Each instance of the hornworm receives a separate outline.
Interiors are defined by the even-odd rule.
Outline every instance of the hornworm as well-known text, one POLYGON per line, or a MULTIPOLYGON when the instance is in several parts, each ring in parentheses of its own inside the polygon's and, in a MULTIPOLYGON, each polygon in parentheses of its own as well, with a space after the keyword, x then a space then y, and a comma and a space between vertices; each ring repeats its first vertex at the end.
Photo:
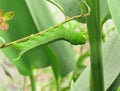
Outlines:
POLYGON ((31 36, 29 40, 19 43, 14 43, 13 46, 14 48, 19 50, 20 52, 19 58, 26 52, 38 46, 44 45, 55 41, 58 40, 64 40, 70 42, 70 43, 75 45, 84 44, 86 43, 86 37, 85 33, 81 32, 79 32, 71 30, 68 29, 63 26, 59 26, 58 28, 54 29, 50 29, 50 30, 45 32, 41 32, 41 34, 36 36, 32 35, 31 36))

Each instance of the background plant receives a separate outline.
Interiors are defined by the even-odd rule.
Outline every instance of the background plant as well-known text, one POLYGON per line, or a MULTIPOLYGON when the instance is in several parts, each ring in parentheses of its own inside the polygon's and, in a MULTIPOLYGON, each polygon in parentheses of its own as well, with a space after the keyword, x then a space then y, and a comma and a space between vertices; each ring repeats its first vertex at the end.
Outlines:
MULTIPOLYGON (((80 55, 80 59, 76 62, 81 64, 75 67, 75 61, 73 52, 70 44, 64 41, 59 41, 43 46, 39 46, 30 51, 26 53, 17 61, 14 60, 18 55, 20 53, 11 46, 2 49, 5 54, 8 58, 18 69, 21 74, 25 76, 29 76, 31 80, 32 91, 36 91, 34 79, 33 69, 46 67, 50 65, 52 68, 55 76, 57 89, 59 91, 61 91, 61 80, 62 80, 64 76, 74 69, 74 72, 73 77, 75 77, 77 73, 77 75, 80 75, 75 78, 74 78, 75 84, 73 81, 71 87, 71 91, 105 91, 103 90, 112 91, 117 91, 118 88, 120 83, 119 79, 120 71, 119 62, 120 64, 119 57, 119 38, 117 34, 117 33, 112 35, 107 42, 103 44, 103 48, 101 47, 102 31, 104 34, 103 27, 104 23, 109 19, 111 18, 113 19, 115 23, 115 27, 114 29, 119 31, 119 19, 118 15, 119 10, 119 6, 117 1, 113 2, 112 0, 99 0, 97 1, 91 0, 84 2, 84 0, 54 0, 52 4, 53 4, 62 11, 66 18, 66 15, 73 18, 68 18, 63 22, 68 22, 67 19, 69 20, 76 19, 78 22, 87 23, 89 41, 90 45, 90 54, 89 53, 89 49, 82 55, 80 55), (85 59, 89 56, 90 55, 91 59, 91 68, 90 65, 87 66, 83 64, 85 59), (88 13, 91 9, 90 16, 80 17, 88 13), (73 17, 78 16, 77 19, 73 17), (117 14, 115 11, 118 11, 117 14), (103 62, 102 64, 102 60, 103 58, 103 62), (89 83, 89 79, 90 77, 90 81, 89 83), (32 57, 34 56, 35 58, 32 57)), ((49 11, 46 3, 51 0, 37 0, 35 1, 31 0, 13 1, 15 0, 9 1, 5 0, 0 2, 0 8, 5 11, 15 11, 16 13, 15 17, 10 22, 10 27, 8 31, 6 32, 0 31, 0 35, 6 42, 10 42, 24 37, 32 34, 36 36, 35 33, 36 33, 40 30, 48 29, 49 30, 51 29, 50 26, 52 26, 52 30, 55 30, 59 25, 58 23, 58 25, 54 27, 53 25, 55 25, 55 21, 49 11)), ((69 30, 72 27, 74 30, 74 24, 79 26, 79 23, 72 23, 72 26, 68 26, 69 30)), ((67 90, 69 91, 69 85, 68 88, 66 88, 62 89, 63 91, 67 90)), ((2 47, 7 44, 2 44, 1 48, 2 47)), ((60 23, 61 26, 64 23, 60 23)), ((13 45, 16 42, 12 42, 13 45)), ((24 41, 20 41, 18 42, 22 42, 24 41)), ((37 43, 33 44, 37 45, 37 43)), ((29 42, 29 37, 28 40, 29 42)))

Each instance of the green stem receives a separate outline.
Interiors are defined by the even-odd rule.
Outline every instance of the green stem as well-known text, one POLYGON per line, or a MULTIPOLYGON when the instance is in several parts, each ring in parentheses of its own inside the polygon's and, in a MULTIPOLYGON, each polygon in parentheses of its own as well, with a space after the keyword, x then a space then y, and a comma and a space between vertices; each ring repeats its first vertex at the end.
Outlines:
POLYGON ((33 72, 32 73, 29 77, 30 77, 31 85, 31 87, 32 91, 36 91, 36 85, 35 84, 33 72))
POLYGON ((61 91, 61 81, 60 76, 56 81, 56 83, 57 91, 61 91))
POLYGON ((87 25, 89 38, 90 44, 90 51, 91 67, 91 75, 90 80, 91 78, 90 82, 91 80, 90 84, 91 83, 90 85, 91 91, 104 91, 104 84, 103 69, 102 57, 101 46, 101 34, 100 19, 100 0, 87 0, 87 2, 91 9, 91 15, 87 17, 87 25))

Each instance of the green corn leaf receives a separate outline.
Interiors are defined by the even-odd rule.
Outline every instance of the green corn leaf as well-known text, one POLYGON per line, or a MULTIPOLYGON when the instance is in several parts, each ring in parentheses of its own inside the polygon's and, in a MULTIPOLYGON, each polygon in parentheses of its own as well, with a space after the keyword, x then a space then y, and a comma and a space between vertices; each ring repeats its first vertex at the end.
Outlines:
MULTIPOLYGON (((0 4, 0 8, 5 12, 11 11, 15 11, 15 13, 16 13, 14 18, 10 21, 10 26, 8 31, 4 32, 5 31, 0 31, 0 36, 4 38, 6 42, 14 41, 15 40, 29 35, 37 32, 38 31, 33 21, 30 13, 24 1, 24 0, 17 1, 15 0, 8 1, 6 0, 2 0, 0 4)), ((15 65, 16 65, 16 66, 20 72, 21 73, 24 75, 30 75, 31 73, 31 69, 36 68, 45 67, 49 65, 49 61, 44 50, 44 47, 38 48, 36 48, 36 50, 31 51, 23 57, 18 61, 15 61, 13 60, 16 56, 17 58, 18 52, 13 49, 12 47, 7 47, 9 48, 4 48, 3 50, 5 54, 11 62, 15 65)))
MULTIPOLYGON (((116 34, 115 34, 110 38, 109 39, 103 46, 103 61, 104 69, 105 85, 105 90, 107 90, 111 85, 117 77, 119 75, 120 71, 120 65, 119 67, 120 61, 119 62, 120 56, 119 57, 120 52, 119 48, 120 44, 120 39, 118 35, 116 34)), ((75 83, 76 84, 74 84, 77 90, 75 91, 89 91, 89 83, 90 69, 90 65, 88 65, 88 66, 83 72, 75 83)))
POLYGON ((100 11, 100 17, 101 27, 104 23, 105 22, 109 19, 112 17, 111 16, 108 5, 107 0, 100 0, 100 6, 101 4, 100 11))
MULTIPOLYGON (((67 15, 70 17, 77 16, 75 15, 80 15, 83 10, 84 15, 86 12, 87 14, 87 8, 84 4, 83 1, 85 0, 53 0, 60 5, 62 7, 66 14, 67 15), (82 7, 82 11, 80 7, 83 6, 82 7), (80 5, 81 5, 82 6, 80 6, 80 5)), ((79 18, 78 21, 85 23, 85 18, 79 18)))
POLYGON ((73 80, 71 83, 71 91, 77 91, 77 87, 75 86, 73 80))
POLYGON ((50 63, 52 67, 56 80, 58 80, 60 76, 60 67, 58 66, 60 66, 57 60, 58 60, 54 53, 50 48, 49 46, 46 46, 46 51, 48 58, 49 56, 50 63))
MULTIPOLYGON (((77 2, 80 1, 81 4, 82 2, 82 5, 84 0, 54 0, 54 1, 60 5, 64 10, 69 17, 76 16, 74 15, 79 15, 81 12, 80 4, 77 2)), ((107 1, 108 0, 100 0, 101 8, 100 6, 101 18, 100 16, 101 20, 99 21, 101 21, 101 25, 103 25, 105 21, 111 18, 108 6, 107 1)), ((78 22, 79 21, 85 23, 85 19, 83 18, 79 18, 78 22)), ((84 13, 87 13, 87 8, 83 5, 84 11, 84 13)))
POLYGON ((119 7, 120 4, 120 1, 118 0, 113 0, 115 1, 111 0, 107 0, 110 11, 112 18, 114 22, 119 33, 120 33, 120 20, 119 22, 120 18, 120 14, 119 16, 120 9, 120 5, 119 7))

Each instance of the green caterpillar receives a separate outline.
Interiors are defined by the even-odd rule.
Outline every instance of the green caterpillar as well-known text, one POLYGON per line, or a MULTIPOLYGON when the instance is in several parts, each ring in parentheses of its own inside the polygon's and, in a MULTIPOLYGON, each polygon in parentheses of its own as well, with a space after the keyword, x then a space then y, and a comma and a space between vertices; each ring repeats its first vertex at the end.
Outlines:
POLYGON ((34 36, 31 35, 31 38, 28 40, 24 42, 18 43, 14 43, 13 46, 14 48, 20 51, 19 59, 25 52, 26 52, 38 46, 44 45, 55 41, 58 40, 65 40, 71 43, 72 44, 77 45, 81 44, 85 44, 86 42, 86 37, 85 33, 81 32, 78 32, 67 29, 63 26, 61 26, 55 29, 50 29, 50 30, 40 34, 40 35, 36 36, 32 35, 34 36))

